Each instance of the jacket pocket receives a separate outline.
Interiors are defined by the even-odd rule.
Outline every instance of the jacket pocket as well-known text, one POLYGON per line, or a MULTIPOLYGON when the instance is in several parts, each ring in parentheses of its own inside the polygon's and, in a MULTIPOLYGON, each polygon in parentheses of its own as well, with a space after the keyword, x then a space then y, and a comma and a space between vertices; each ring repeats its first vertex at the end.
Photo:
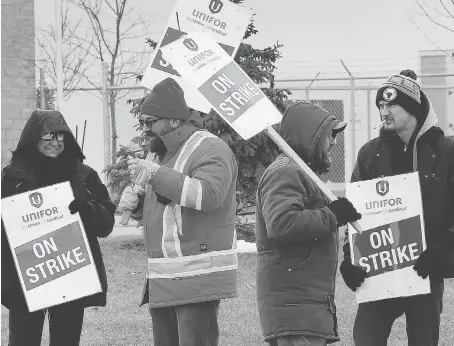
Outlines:
MULTIPOLYGON (((309 261, 315 249, 316 245, 315 242, 310 249, 310 250, 307 256, 303 259, 299 261, 294 265, 292 265, 286 264, 286 271, 287 269, 290 273, 291 272, 303 266, 304 266, 305 263, 309 261)), ((284 261, 287 262, 291 262, 289 261, 284 261)))

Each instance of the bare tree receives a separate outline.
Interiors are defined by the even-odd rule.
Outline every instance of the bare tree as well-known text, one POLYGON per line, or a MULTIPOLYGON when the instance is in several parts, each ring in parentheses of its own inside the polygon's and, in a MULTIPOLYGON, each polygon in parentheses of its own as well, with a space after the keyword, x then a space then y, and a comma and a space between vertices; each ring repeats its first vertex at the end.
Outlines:
MULTIPOLYGON (((62 12, 62 50, 63 72, 63 80, 64 96, 66 100, 74 90, 76 88, 83 86, 83 76, 89 76, 93 65, 95 64, 96 60, 89 57, 89 53, 87 49, 91 42, 87 45, 87 39, 82 39, 82 31, 81 18, 74 24, 68 20, 68 10, 67 6, 62 12)), ((56 56, 56 36, 55 27, 51 25, 46 29, 40 31, 36 38, 38 44, 36 53, 37 55, 36 60, 37 64, 44 69, 45 74, 53 85, 57 84, 55 54, 56 56)))
MULTIPOLYGON (((454 41, 454 0, 415 0, 420 10, 417 16, 421 16, 427 21, 436 27, 443 29, 452 34, 454 41)), ((445 51, 438 45, 436 41, 423 31, 414 19, 413 21, 417 27, 420 32, 440 50, 445 51)))
MULTIPOLYGON (((129 7, 131 0, 66 0, 62 23, 62 32, 64 49, 63 62, 65 89, 72 89, 90 86, 98 89, 100 98, 102 91, 99 85, 101 67, 98 61, 107 62, 109 66, 108 77, 108 82, 111 87, 119 87, 135 81, 137 72, 143 70, 148 62, 149 54, 149 46, 145 43, 149 33, 147 24, 150 18, 144 19, 139 10, 135 11, 129 7), (76 11, 81 13, 80 19, 73 25, 68 19, 69 11, 76 11), (130 47, 140 47, 139 49, 130 47)), ((129 94, 130 90, 111 90, 109 94, 109 105, 111 125, 111 146, 112 158, 117 148, 116 113, 115 108, 116 102, 124 98, 129 94)), ((53 27, 45 32, 52 42, 45 44, 44 40, 38 41, 42 55, 47 64, 46 68, 54 83, 56 78, 54 57, 55 45, 55 31, 53 27)), ((68 90, 65 95, 69 95, 72 90, 68 90)))

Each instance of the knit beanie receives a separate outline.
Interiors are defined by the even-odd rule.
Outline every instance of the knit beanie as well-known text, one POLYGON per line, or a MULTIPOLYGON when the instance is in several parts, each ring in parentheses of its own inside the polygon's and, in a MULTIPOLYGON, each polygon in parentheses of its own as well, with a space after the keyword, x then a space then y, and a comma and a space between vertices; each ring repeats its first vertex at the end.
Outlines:
POLYGON ((154 86, 150 93, 146 98, 141 106, 141 114, 161 118, 180 120, 186 121, 190 118, 190 114, 184 98, 184 92, 177 82, 171 78, 166 78, 154 86))
POLYGON ((422 110, 421 103, 421 95, 420 86, 416 80, 418 78, 413 70, 402 70, 399 75, 394 75, 390 76, 378 91, 376 97, 376 106, 379 107, 379 102, 383 100, 389 102, 394 103, 399 105, 412 115, 416 117, 418 121, 422 120, 421 117, 422 110))

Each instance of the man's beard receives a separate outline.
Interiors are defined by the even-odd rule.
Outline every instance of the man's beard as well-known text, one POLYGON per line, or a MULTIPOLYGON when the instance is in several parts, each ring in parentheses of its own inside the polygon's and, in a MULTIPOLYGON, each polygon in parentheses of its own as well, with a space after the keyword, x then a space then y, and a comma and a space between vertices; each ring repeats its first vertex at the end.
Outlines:
POLYGON ((165 155, 167 151, 167 148, 166 148, 164 143, 160 137, 155 133, 151 130, 144 132, 144 136, 146 136, 148 142, 147 146, 149 147, 149 151, 157 154, 160 160, 162 160, 165 155))
POLYGON ((321 174, 324 174, 329 172, 331 165, 332 161, 327 151, 323 150, 321 154, 321 157, 316 159, 315 162, 315 167, 317 171, 321 174))

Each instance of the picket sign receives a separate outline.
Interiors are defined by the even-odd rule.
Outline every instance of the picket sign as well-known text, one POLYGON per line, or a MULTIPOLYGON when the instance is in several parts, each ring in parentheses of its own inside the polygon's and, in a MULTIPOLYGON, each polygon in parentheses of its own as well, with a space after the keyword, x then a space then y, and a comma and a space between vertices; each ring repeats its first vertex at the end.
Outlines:
POLYGON ((419 256, 426 248, 424 221, 419 179, 418 172, 346 184, 346 196, 356 207, 363 217, 359 222, 363 230, 362 234, 349 234, 349 238, 352 264, 364 268, 368 273, 366 280, 356 292, 356 297, 358 303, 430 293, 430 284, 429 279, 421 279, 414 270, 413 266, 419 256))
MULTIPOLYGON (((191 33, 162 48, 163 55, 179 72, 182 77, 193 85, 218 113, 242 138, 246 140, 265 130, 273 141, 282 149, 284 153, 298 164, 305 172, 320 188, 330 201, 338 199, 321 180, 293 150, 271 126, 283 120, 280 112, 261 90, 218 44, 206 33, 191 33)), ((354 228, 361 232, 359 225, 354 222, 354 228)))
POLYGON ((187 33, 197 31, 203 31, 210 35, 230 56, 235 57, 237 51, 252 17, 252 10, 243 7, 228 0, 178 0, 171 13, 164 31, 141 81, 141 85, 147 88, 151 89, 159 82, 168 77, 175 79, 182 88, 184 92, 187 105, 192 108, 200 111, 206 113, 210 112, 211 106, 201 94, 182 78, 177 70, 167 61, 163 58, 161 48, 178 39, 187 33))
POLYGON ((82 222, 78 213, 71 215, 68 208, 70 202, 74 199, 72 190, 69 182, 65 182, 1 199, 2 217, 6 234, 20 282, 29 311, 32 312, 85 297, 102 291, 101 284, 82 222))

